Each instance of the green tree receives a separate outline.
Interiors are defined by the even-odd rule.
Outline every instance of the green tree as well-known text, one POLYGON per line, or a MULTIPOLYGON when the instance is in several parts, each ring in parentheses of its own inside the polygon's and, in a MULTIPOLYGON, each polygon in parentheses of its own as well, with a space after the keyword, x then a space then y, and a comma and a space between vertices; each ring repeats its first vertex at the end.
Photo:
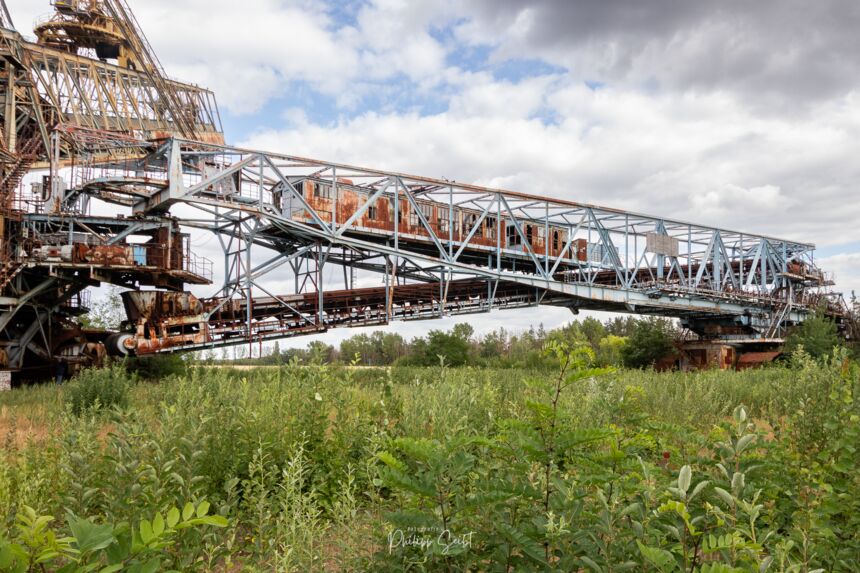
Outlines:
POLYGON ((848 328, 848 344, 853 354, 854 358, 860 360, 860 301, 854 291, 852 291, 851 300, 849 308, 851 314, 848 319, 849 323, 848 328))
POLYGON ((424 365, 438 365, 443 358, 446 365, 453 366, 460 366, 468 362, 470 347, 468 338, 463 337, 467 329, 457 329, 458 325, 450 332, 435 330, 429 332, 426 345, 423 350, 420 362, 424 365))
POLYGON ((621 366, 623 362, 624 349, 627 342, 626 338, 610 334, 599 340, 598 347, 596 354, 596 360, 602 366, 621 366))
POLYGON ((399 334, 378 331, 371 334, 359 334, 343 340, 340 345, 340 355, 344 361, 351 362, 356 355, 360 356, 362 363, 366 365, 387 365, 407 354, 407 343, 399 334))
POLYGON ((333 346, 324 343, 320 341, 313 341, 308 344, 307 353, 307 360, 315 364, 321 364, 333 362, 333 356, 335 351, 333 346))
POLYGON ((407 350, 406 346, 406 342, 400 334, 392 333, 385 333, 379 332, 380 342, 380 350, 383 363, 387 365, 391 364, 398 359, 406 354, 407 350))
POLYGON ((458 323, 452 328, 451 334, 469 343, 474 334, 474 328, 468 323, 458 323))
POLYGON ((605 323, 605 327, 608 334, 612 334, 617 336, 626 337, 630 336, 635 329, 638 321, 634 316, 620 316, 619 317, 615 317, 605 323))
POLYGON ((592 317, 587 317, 580 323, 580 329, 582 333, 595 353, 598 352, 601 341, 607 336, 607 329, 600 321, 592 317))
POLYGON ((479 352, 481 357, 487 359, 498 359, 507 353, 508 349, 508 335, 503 327, 497 331, 490 332, 483 337, 479 343, 479 352))
POLYGON ((126 320, 126 316, 119 288, 112 285, 108 287, 104 296, 94 301, 91 305, 90 311, 86 314, 81 316, 79 320, 82 326, 86 328, 113 330, 119 329, 122 321, 126 320))
POLYGON ((787 339, 785 347, 787 352, 792 352, 802 346, 809 355, 815 358, 820 359, 831 355, 834 348, 841 345, 842 341, 839 335, 837 325, 821 312, 817 311, 809 318, 796 327, 787 339))
POLYGON ((669 320, 650 317, 645 319, 638 320, 622 350, 622 357, 624 365, 633 368, 646 368, 654 365, 657 361, 674 353, 674 344, 675 330, 673 325, 669 320))
POLYGON ((340 354, 343 360, 350 362, 358 355, 364 365, 376 365, 378 358, 370 338, 367 334, 362 333, 355 335, 343 340, 340 345, 340 354))

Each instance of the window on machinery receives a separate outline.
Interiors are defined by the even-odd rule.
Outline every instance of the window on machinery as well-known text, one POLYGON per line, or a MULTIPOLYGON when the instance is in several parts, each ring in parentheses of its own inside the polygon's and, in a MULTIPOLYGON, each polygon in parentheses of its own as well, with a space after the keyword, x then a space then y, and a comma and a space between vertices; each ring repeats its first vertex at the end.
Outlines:
POLYGON ((329 199, 333 198, 332 187, 330 184, 326 183, 314 182, 314 197, 325 199, 329 199))

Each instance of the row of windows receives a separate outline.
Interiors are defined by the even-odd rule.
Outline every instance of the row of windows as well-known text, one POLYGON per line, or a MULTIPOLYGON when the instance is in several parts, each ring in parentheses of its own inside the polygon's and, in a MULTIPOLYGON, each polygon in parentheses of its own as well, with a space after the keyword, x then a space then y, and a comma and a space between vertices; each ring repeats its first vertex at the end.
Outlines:
MULTIPOLYGON (((497 238, 498 226, 498 219, 493 216, 487 216, 474 232, 474 236, 479 238, 484 237, 492 239, 497 238)), ((522 224, 522 228, 527 240, 531 243, 535 236, 541 243, 545 237, 545 227, 541 225, 522 224)), ((418 214, 405 203, 401 203, 401 221, 408 217, 408 225, 416 227, 422 224, 418 214)), ((467 212, 462 215, 463 234, 469 234, 477 223, 480 217, 478 213, 467 212)), ((437 225, 440 233, 447 233, 449 229, 449 210, 441 207, 438 211, 437 225)), ((513 225, 507 225, 507 235, 509 244, 520 245, 521 241, 519 233, 513 225)), ((564 243, 563 232, 553 228, 551 232, 553 249, 560 249, 564 243)), ((372 220, 381 220, 379 216, 379 203, 385 201, 380 199, 367 208, 367 217, 372 220)), ((418 204, 424 218, 429 224, 433 225, 433 206, 426 204, 418 204)), ((459 233, 460 229, 459 221, 454 220, 454 233, 459 233)))
MULTIPOLYGON (((475 237, 484 237, 492 239, 497 238, 498 224, 497 217, 487 216, 474 232, 475 237)), ((521 223, 522 232, 529 243, 534 242, 535 235, 541 243, 545 238, 546 230, 543 225, 521 223)), ((407 219, 410 226, 416 227, 422 224, 417 212, 413 210, 407 202, 400 202, 401 220, 407 219)), ((389 211, 389 219, 393 219, 391 215, 391 205, 387 199, 379 199, 367 208, 367 217, 372 220, 380 221, 380 204, 386 204, 389 211)), ((313 195, 318 198, 325 199, 333 199, 333 190, 331 184, 313 182, 313 195)), ((449 233, 449 221, 450 215, 449 208, 438 208, 436 222, 440 233, 449 233)), ((480 217, 478 213, 467 212, 462 215, 463 234, 469 234, 477 223, 480 217)), ((508 245, 522 245, 522 239, 514 225, 506 225, 506 236, 508 245)), ((551 232, 552 248, 557 250, 564 246, 564 233, 554 228, 551 232)), ((433 214, 433 205, 422 203, 418 206, 425 220, 432 225, 434 221, 433 214)), ((455 219, 453 233, 459 233, 459 222, 455 219)))
MULTIPOLYGON (((543 242, 546 232, 546 226, 526 223, 521 223, 520 227, 527 241, 531 244, 536 236, 539 242, 543 242)), ((557 229, 551 229, 550 232, 552 243, 552 248, 557 251, 563 247, 566 239, 564 232, 557 229)), ((507 244, 512 245, 518 245, 522 244, 522 238, 514 225, 507 225, 507 244)))

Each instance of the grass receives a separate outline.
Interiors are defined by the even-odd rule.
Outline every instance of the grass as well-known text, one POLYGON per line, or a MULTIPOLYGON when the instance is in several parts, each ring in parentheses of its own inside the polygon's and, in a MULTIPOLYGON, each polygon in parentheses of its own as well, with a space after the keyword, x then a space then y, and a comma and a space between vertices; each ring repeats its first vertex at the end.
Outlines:
MULTIPOLYGON (((110 522, 130 522, 188 501, 209 500, 215 511, 231 520, 226 529, 183 537, 171 557, 173 566, 184 570, 311 571, 400 570, 406 566, 387 555, 387 536, 393 527, 390 513, 422 506, 417 497, 386 482, 379 461, 398 439, 430 440, 445 446, 468 437, 495 441, 509 420, 530 423, 555 373, 504 369, 287 367, 258 369, 196 368, 157 383, 137 382, 129 387, 126 407, 72 413, 66 399, 74 387, 47 385, 24 388, 0 395, 0 430, 5 437, 0 457, 0 530, 10 530, 16 513, 26 505, 55 518, 59 528, 68 512, 110 522)), ((799 439, 814 443, 814 424, 797 418, 798 407, 814 408, 813 398, 840 370, 807 364, 801 370, 780 367, 740 372, 657 373, 652 371, 624 371, 577 382, 561 393, 556 409, 565 413, 564 428, 606 428, 619 438, 590 449, 588 464, 608 464, 619 474, 627 462, 607 462, 605 456, 616 449, 621 459, 654 467, 660 476, 656 487, 666 487, 683 464, 705 465, 714 439, 723 438, 737 406, 742 403, 768 443, 780 443, 780 456, 798 460, 799 439), (672 451, 668 468, 663 466, 662 451, 672 451)), ((498 454, 468 447, 473 454, 482 451, 467 481, 484 472, 498 476, 499 467, 483 467, 498 454)), ((433 557, 424 564, 426 570, 462 570, 460 561, 433 557)), ((633 570, 658 570, 636 551, 623 558, 640 563, 633 570)), ((788 504, 772 479, 767 486, 771 504, 788 504)), ((791 539, 792 517, 782 516, 780 535, 791 539)), ((584 471, 567 469, 562 463, 558 479, 574 479, 584 471)), ((495 559, 490 556, 468 570, 491 570, 495 559)), ((472 514, 468 523, 485 528, 488 524, 472 514)), ((595 501, 596 486, 588 486, 582 494, 595 501)), ((788 561, 800 563, 793 548, 788 561)))

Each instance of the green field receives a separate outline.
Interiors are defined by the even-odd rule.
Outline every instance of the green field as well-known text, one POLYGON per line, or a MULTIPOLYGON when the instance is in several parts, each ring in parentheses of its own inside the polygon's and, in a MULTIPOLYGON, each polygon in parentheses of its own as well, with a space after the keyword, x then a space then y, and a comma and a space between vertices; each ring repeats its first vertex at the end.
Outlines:
POLYGON ((0 462, 0 570, 21 571, 193 571, 750 571, 796 572, 860 570, 860 372, 840 354, 822 364, 800 354, 783 366, 744 372, 657 373, 650 371, 590 369, 588 352, 553 349, 557 366, 548 370, 445 368, 362 368, 292 365, 242 370, 197 367, 158 382, 132 381, 121 367, 88 373, 66 387, 41 386, 0 394, 0 428, 4 437, 0 462))

